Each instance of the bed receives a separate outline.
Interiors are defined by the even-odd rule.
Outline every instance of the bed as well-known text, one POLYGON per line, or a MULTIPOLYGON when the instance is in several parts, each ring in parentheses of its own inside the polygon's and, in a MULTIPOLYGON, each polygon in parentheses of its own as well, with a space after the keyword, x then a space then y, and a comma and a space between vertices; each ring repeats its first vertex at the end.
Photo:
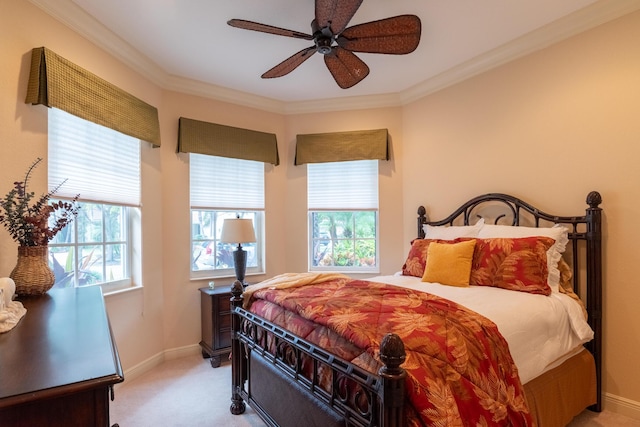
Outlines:
POLYGON ((238 281, 232 287, 232 414, 243 414, 248 403, 269 426, 341 426, 468 425, 480 422, 486 425, 536 425, 542 427, 562 427, 585 408, 601 411, 602 275, 600 193, 590 192, 584 216, 550 215, 514 196, 494 193, 482 195, 467 201, 442 220, 430 221, 423 206, 418 209, 417 233, 401 272, 360 281, 336 274, 286 274, 245 289, 238 281), (467 283, 457 283, 466 273, 467 283))

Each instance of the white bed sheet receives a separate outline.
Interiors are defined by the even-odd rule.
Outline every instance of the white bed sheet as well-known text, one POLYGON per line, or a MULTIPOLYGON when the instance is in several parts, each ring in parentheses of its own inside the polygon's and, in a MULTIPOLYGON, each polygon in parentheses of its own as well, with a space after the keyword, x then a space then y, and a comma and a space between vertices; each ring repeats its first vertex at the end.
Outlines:
POLYGON ((386 283, 431 293, 456 302, 486 317, 494 322, 507 342, 513 359, 518 369, 520 379, 523 384, 558 365, 569 357, 581 350, 581 345, 593 339, 593 332, 585 320, 578 304, 571 298, 563 294, 554 292, 549 296, 538 295, 484 286, 472 286, 464 288, 448 286, 435 283, 422 282, 420 278, 411 276, 394 275, 390 276, 377 276, 367 280, 386 283))

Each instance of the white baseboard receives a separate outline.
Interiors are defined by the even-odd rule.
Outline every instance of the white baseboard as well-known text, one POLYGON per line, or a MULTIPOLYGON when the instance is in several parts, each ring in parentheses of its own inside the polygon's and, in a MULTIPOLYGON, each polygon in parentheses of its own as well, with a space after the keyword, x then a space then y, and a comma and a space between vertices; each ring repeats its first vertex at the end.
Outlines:
MULTIPOLYGON (((136 365, 124 371, 125 380, 131 380, 147 372, 165 361, 193 355, 201 353, 201 348, 198 344, 194 344, 188 346, 166 350, 156 354, 136 365)), ((116 389, 122 383, 114 385, 116 389)))
POLYGON ((191 356, 197 354, 202 354, 202 349, 199 344, 192 344, 192 345, 166 350, 164 352, 165 360, 171 360, 187 356, 191 356))
POLYGON ((608 393, 603 393, 603 406, 605 410, 614 413, 638 420, 640 420, 640 402, 635 401, 618 396, 608 393))

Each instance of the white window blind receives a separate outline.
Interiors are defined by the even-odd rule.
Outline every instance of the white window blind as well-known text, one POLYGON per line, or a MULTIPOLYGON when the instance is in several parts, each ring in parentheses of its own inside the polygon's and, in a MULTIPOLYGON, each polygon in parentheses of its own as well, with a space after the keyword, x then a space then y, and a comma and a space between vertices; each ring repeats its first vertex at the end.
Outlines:
POLYGON ((73 197, 79 193, 82 201, 93 201, 133 206, 140 206, 140 140, 74 116, 56 108, 49 108, 48 182, 50 190, 66 179, 65 183, 55 195, 65 197, 73 197))
POLYGON ((322 163, 307 163, 308 193, 308 209, 344 209, 348 210, 371 209, 378 209, 378 160, 360 160, 353 161, 322 163))
POLYGON ((264 163, 262 162, 190 153, 190 184, 191 208, 234 209, 249 209, 257 210, 264 209, 264 163))

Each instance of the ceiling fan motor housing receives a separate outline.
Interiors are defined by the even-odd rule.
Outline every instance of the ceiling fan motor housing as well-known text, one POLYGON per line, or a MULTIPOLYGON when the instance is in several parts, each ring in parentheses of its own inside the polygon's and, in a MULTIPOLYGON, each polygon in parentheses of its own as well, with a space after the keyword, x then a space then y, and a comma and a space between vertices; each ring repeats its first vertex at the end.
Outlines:
POLYGON ((332 46, 335 40, 335 37, 331 31, 330 24, 322 28, 319 28, 316 20, 314 19, 311 25, 313 31, 314 43, 316 47, 316 51, 321 54, 326 55, 332 53, 332 46))
POLYGON ((319 37, 315 39, 315 43, 317 52, 322 54, 325 55, 330 54, 332 51, 332 47, 331 47, 333 40, 329 38, 321 37, 319 37))

